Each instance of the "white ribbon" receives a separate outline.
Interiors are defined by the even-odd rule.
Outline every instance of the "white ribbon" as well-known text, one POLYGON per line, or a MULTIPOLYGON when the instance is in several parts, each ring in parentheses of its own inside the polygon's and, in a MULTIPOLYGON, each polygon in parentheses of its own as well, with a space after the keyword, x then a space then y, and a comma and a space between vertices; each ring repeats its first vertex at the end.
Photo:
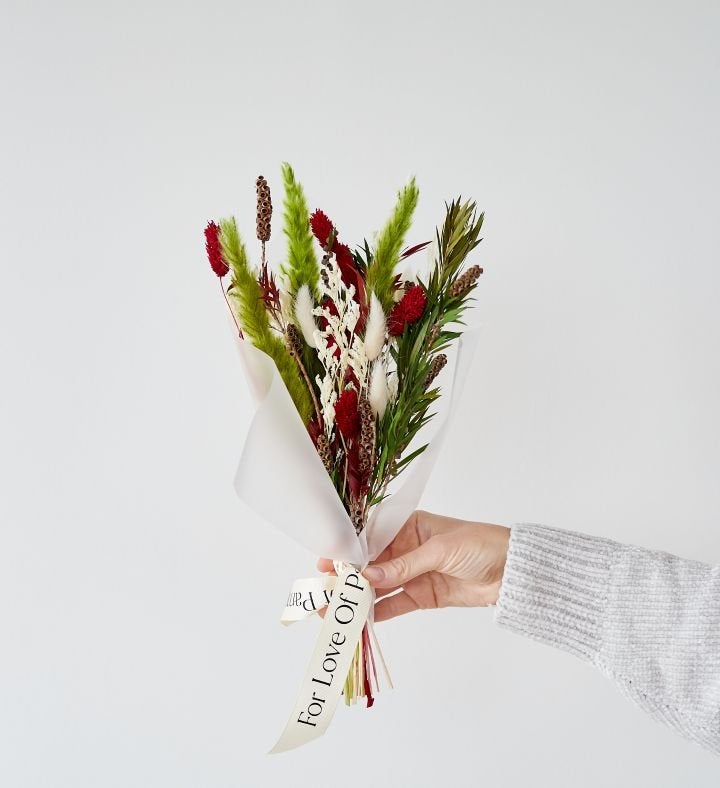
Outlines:
POLYGON ((280 620, 282 624, 287 625, 307 618, 328 605, 337 579, 335 575, 326 575, 318 577, 297 579, 293 584, 280 620))
POLYGON ((336 579, 334 592, 331 597, 313 653, 303 679, 300 692, 282 735, 270 752, 274 754, 295 748, 323 735, 329 725, 341 697, 342 691, 361 633, 370 613, 374 598, 371 586, 358 570, 346 564, 336 579))

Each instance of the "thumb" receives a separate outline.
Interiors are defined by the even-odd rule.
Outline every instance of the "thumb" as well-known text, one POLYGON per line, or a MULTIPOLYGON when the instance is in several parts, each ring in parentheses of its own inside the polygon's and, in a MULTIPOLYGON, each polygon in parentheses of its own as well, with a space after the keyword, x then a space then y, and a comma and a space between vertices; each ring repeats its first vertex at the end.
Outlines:
POLYGON ((441 565, 442 557, 439 543, 432 538, 414 550, 388 561, 366 567, 363 574, 370 582, 374 586, 382 588, 399 586, 424 573, 438 569, 441 565))

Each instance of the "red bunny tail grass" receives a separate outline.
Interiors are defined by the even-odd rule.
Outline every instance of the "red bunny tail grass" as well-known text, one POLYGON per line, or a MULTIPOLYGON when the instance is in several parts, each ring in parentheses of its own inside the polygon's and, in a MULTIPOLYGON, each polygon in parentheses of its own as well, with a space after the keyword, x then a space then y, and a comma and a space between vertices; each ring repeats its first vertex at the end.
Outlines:
POLYGON ((346 440, 351 440, 357 437, 360 432, 361 422, 358 407, 358 396, 356 391, 352 388, 346 388, 339 396, 335 406, 335 421, 339 431, 346 440))
POLYGON ((310 217, 310 222, 311 230, 323 249, 329 250, 330 246, 336 235, 336 231, 334 225, 325 213, 320 210, 316 210, 310 217))
POLYGON ((422 287, 418 285, 412 285, 406 292, 400 302, 402 305, 404 318, 407 323, 412 324, 418 321, 424 313, 427 302, 427 297, 422 287))
POLYGON ((214 221, 210 221, 207 225, 204 231, 206 242, 206 251, 210 265, 214 273, 220 278, 224 277, 229 271, 229 267, 223 256, 219 238, 220 228, 214 221))

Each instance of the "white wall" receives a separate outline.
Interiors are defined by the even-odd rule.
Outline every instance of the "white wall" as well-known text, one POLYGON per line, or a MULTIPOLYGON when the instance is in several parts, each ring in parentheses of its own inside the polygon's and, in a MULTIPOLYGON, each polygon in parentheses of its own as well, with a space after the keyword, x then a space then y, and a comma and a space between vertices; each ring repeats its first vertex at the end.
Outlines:
MULTIPOLYGON (((490 610, 422 612, 381 627, 381 638, 397 684, 371 711, 341 709, 326 739, 304 750, 272 759, 264 755, 285 722, 316 630, 314 623, 283 631, 276 620, 290 580, 313 569, 314 559, 246 513, 230 486, 251 408, 218 291, 205 262, 201 231, 207 218, 236 213, 247 236, 253 236, 254 176, 266 174, 280 204, 279 162, 293 161, 314 206, 326 208, 351 240, 379 228, 408 173, 417 173, 423 193, 412 241, 429 237, 448 197, 472 194, 487 211, 486 237, 475 260, 485 267, 476 317, 485 330, 469 389, 423 506, 446 513, 505 523, 527 520, 582 530, 714 562, 720 561, 720 320, 718 316, 719 10, 715 2, 414 2, 3 2, 0 32, 2 130, 0 212, 3 491, 0 502, 0 785, 29 787, 420 786, 717 786, 719 761, 643 716, 585 663, 496 629, 490 610)), ((284 253, 278 221, 271 256, 284 253)))

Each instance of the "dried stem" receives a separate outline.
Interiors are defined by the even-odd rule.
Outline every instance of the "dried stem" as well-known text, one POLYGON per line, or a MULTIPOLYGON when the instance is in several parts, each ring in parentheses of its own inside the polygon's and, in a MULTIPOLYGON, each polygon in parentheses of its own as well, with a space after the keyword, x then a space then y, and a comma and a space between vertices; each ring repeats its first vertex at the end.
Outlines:
POLYGON ((301 355, 297 346, 296 339, 299 341, 299 337, 295 336, 297 329, 295 325, 291 323, 286 328, 285 333, 287 344, 291 354, 294 358, 304 379, 312 399, 313 404, 320 429, 324 428, 324 422, 321 409, 313 386, 302 360, 301 355))
POLYGON ((221 289, 228 308, 235 324, 240 338, 244 338, 243 332, 240 328, 236 318, 235 314, 227 297, 227 295, 221 279, 219 279, 221 289))

